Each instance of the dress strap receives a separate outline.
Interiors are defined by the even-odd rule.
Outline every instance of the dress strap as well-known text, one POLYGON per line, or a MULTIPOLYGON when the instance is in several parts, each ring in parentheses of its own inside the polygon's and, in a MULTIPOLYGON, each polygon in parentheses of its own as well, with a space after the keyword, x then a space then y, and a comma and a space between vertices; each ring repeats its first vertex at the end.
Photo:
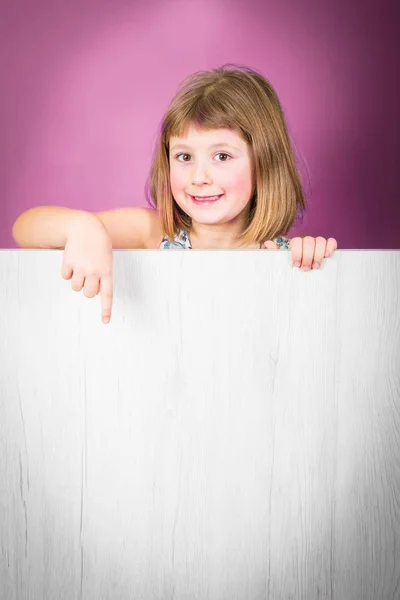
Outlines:
POLYGON ((158 249, 192 249, 192 248, 187 231, 181 229, 176 236, 175 234, 174 240, 172 242, 166 235, 163 239, 158 249))
POLYGON ((280 250, 289 250, 290 248, 290 239, 285 237, 280 236, 278 237, 273 239, 273 240, 278 246, 280 250))

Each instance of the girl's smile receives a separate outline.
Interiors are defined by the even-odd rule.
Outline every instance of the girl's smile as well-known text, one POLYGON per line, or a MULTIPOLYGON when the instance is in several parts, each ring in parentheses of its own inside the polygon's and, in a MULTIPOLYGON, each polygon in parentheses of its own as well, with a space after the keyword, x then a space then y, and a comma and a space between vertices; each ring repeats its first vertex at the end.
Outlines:
POLYGON ((190 197, 195 204, 199 206, 204 206, 204 207, 213 205, 217 202, 223 198, 224 194, 213 196, 207 196, 201 197, 197 196, 195 197, 189 194, 190 197))

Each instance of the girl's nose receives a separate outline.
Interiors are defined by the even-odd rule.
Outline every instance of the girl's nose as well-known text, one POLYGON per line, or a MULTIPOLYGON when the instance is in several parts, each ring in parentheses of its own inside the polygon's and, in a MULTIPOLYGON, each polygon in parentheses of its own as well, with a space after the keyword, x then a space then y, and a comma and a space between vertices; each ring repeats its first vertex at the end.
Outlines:
POLYGON ((193 170, 193 176, 192 183, 195 185, 200 185, 204 183, 211 183, 212 181, 210 176, 207 170, 202 166, 201 165, 197 165, 193 170))

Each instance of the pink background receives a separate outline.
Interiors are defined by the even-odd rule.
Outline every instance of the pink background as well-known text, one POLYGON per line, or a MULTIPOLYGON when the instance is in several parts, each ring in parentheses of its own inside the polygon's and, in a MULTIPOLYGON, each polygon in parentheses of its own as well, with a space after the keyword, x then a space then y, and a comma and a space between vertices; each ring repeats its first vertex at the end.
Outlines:
POLYGON ((398 75, 398 10, 395 2, 359 0, 273 0, 148 0, 139 3, 132 0, 65 1, 53 0, 0 0, 0 73, 1 77, 0 120, 0 248, 16 248, 11 235, 12 224, 20 213, 36 205, 57 205, 93 211, 133 205, 147 206, 144 189, 156 137, 163 114, 182 79, 193 72, 233 63, 254 67, 270 79, 281 100, 294 142, 308 174, 304 181, 309 205, 307 216, 289 234, 335 237, 341 249, 400 249, 400 207, 398 193, 398 121, 399 99, 395 92, 398 75))

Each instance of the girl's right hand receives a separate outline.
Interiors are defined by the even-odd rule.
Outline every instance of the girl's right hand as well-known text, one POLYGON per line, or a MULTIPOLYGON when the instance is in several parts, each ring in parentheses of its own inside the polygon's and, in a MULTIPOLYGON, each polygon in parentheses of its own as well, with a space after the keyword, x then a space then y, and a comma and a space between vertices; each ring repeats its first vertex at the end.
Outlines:
POLYGON ((83 288, 84 295, 91 299, 101 292, 101 310, 103 323, 108 323, 111 317, 113 297, 113 262, 112 241, 104 225, 94 214, 92 219, 80 219, 73 223, 69 229, 64 251, 62 267, 62 277, 66 280, 72 279, 71 286, 74 291, 79 291, 83 288))

